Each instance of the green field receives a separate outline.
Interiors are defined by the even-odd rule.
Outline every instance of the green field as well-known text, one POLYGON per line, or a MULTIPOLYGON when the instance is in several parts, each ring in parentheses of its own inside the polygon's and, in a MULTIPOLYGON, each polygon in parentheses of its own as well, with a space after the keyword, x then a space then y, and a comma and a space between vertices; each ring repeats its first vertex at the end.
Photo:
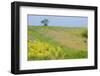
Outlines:
POLYGON ((82 27, 81 28, 77 27, 69 27, 53 26, 28 26, 28 60, 50 60, 65 59, 81 59, 86 58, 88 57, 87 44, 87 37, 84 37, 84 34, 83 34, 85 30, 87 30, 86 28, 82 27))

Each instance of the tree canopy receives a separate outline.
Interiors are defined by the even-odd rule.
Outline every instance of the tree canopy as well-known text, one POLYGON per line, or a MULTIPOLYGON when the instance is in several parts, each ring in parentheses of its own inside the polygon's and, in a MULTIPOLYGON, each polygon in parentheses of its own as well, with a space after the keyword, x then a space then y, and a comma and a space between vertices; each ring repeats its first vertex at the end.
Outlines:
POLYGON ((41 22, 44 26, 48 26, 49 20, 47 19, 42 20, 41 22))

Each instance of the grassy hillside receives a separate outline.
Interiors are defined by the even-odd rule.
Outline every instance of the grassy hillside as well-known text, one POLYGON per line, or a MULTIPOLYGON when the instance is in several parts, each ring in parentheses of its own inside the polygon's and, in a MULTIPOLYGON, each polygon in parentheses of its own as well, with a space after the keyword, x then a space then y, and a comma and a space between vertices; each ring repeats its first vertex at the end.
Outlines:
POLYGON ((57 59, 72 59, 87 58, 87 37, 85 37, 82 35, 86 29, 87 28, 73 28, 65 27, 49 26, 28 26, 28 60, 50 60, 54 59, 52 60, 57 59))

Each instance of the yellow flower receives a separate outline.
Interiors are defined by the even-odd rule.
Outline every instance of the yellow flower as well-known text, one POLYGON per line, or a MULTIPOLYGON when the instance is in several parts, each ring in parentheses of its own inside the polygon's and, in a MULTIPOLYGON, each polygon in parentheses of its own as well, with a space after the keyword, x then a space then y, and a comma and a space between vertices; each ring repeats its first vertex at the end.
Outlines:
POLYGON ((40 41, 41 40, 37 40, 31 41, 33 40, 28 40, 28 57, 30 58, 34 57, 37 58, 48 57, 52 59, 56 59, 54 58, 58 57, 59 53, 63 50, 62 49, 61 47, 55 47, 46 42, 40 41))

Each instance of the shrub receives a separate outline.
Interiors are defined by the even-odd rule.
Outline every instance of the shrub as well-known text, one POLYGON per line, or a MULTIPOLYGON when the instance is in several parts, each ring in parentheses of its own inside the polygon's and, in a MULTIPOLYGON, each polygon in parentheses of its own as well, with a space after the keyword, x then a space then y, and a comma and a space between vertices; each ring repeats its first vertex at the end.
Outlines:
POLYGON ((82 37, 83 37, 87 38, 88 36, 88 32, 89 31, 85 30, 81 33, 82 37))

